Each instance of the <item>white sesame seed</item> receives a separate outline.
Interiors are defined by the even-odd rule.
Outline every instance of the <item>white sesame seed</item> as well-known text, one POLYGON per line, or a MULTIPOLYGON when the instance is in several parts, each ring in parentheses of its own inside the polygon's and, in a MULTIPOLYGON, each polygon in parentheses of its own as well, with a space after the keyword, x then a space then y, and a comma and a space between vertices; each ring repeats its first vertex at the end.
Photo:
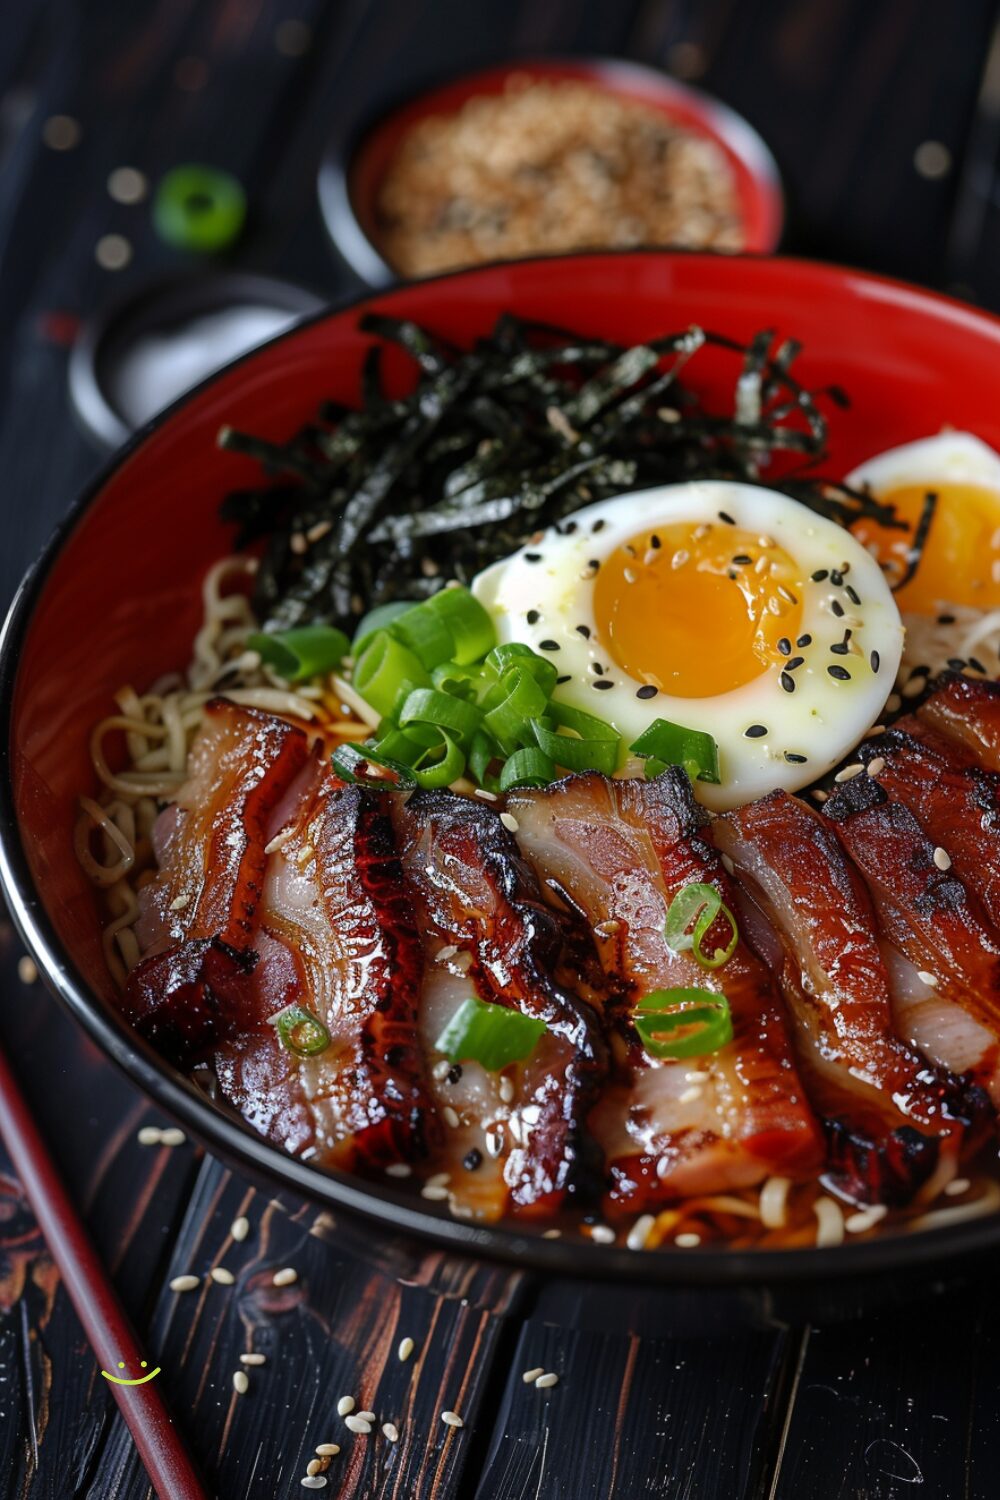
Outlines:
POLYGON ((305 1488, 312 1490, 320 1490, 326 1487, 328 1482, 325 1475, 304 1476, 300 1481, 300 1485, 305 1488))
POLYGON ((239 1359, 244 1365, 256 1367, 263 1366, 266 1362, 266 1358, 265 1354, 254 1352, 240 1354, 239 1359))
POLYGON ((914 676, 901 689, 903 698, 912 698, 921 694, 925 690, 927 678, 921 676, 914 676))
POLYGON ((613 1243, 615 1239, 615 1232, 609 1225, 598 1224, 591 1227, 590 1234, 592 1241, 596 1243, 607 1244, 613 1243))
POLYGON ((246 1240, 249 1230, 249 1219, 245 1216, 239 1216, 232 1224, 230 1230, 230 1235, 233 1240, 239 1243, 246 1240))
POLYGON ((878 776, 884 769, 885 765, 885 761, 883 757, 877 757, 868 763, 867 772, 868 776, 873 778, 878 776))
POLYGON ((522 1372, 522 1381, 526 1384, 533 1384, 541 1376, 545 1373, 544 1367, 536 1367, 522 1372))
POLYGON ((286 1267, 275 1273, 272 1278, 272 1284, 277 1287, 281 1287, 293 1284, 298 1280, 298 1273, 294 1268, 286 1267))
POLYGON ((928 971, 918 971, 917 977, 925 985, 932 988, 937 988, 939 984, 939 980, 935 975, 928 971))
POLYGON ((231 1271, 224 1267, 219 1266, 211 1268, 209 1274, 212 1281, 220 1285, 229 1286, 235 1284, 235 1277, 231 1271))
POLYGON ((412 1169, 409 1164, 400 1162, 388 1165, 385 1170, 387 1175, 394 1178, 409 1178, 412 1174, 412 1169))
POLYGON ((425 1200, 432 1201, 443 1201, 447 1200, 449 1196, 449 1192, 448 1188, 442 1185, 434 1185, 426 1184, 421 1190, 421 1195, 425 1200))
POLYGON ((453 957, 458 951, 458 946, 455 944, 449 944, 440 948, 435 956, 435 961, 439 963, 444 963, 453 957))
POLYGON ((853 1234, 862 1233, 873 1227, 885 1217, 888 1211, 886 1205, 875 1205, 850 1215, 844 1220, 844 1227, 847 1232, 853 1234))
POLYGON ((355 1410, 356 1402, 352 1396, 343 1396, 338 1400, 337 1407, 337 1414, 344 1418, 355 1410))
POLYGON ((151 1126, 145 1126, 140 1129, 137 1134, 137 1139, 139 1144, 144 1146, 159 1145, 162 1141, 162 1132, 160 1128, 151 1126))
POLYGON ((822 789, 818 789, 812 793, 816 801, 820 803, 825 803, 828 799, 829 794, 822 789))
POLYGON ((190 903, 190 896, 187 894, 181 894, 174 899, 170 904, 170 911, 180 911, 190 903))
POLYGON ((678 1097, 678 1102, 683 1104, 692 1102, 702 1097, 702 1090, 700 1086, 696 1085, 692 1085, 681 1093, 678 1097))
POLYGON ((335 1443, 324 1443, 317 1446, 314 1451, 319 1457, 330 1457, 335 1456, 340 1453, 341 1449, 340 1445, 335 1443))
POLYGON ((441 1420, 447 1425, 454 1428, 460 1428, 464 1426, 464 1421, 458 1414, 449 1410, 441 1412, 441 1420))
POLYGON ((669 1157, 664 1156, 658 1159, 656 1167, 657 1176, 661 1180, 665 1179, 669 1174, 671 1169, 671 1161, 669 1157))
POLYGON ((536 1389, 548 1389, 553 1387, 559 1383, 559 1375, 553 1372, 549 1372, 540 1376, 535 1382, 536 1389))
POLYGON ((452 1064, 446 1059, 442 1059, 432 1068, 432 1078, 437 1082, 443 1081, 451 1070, 452 1064))
POLYGON ((397 1427, 392 1422, 387 1422, 382 1425, 382 1431, 387 1440, 393 1443, 398 1442, 399 1434, 397 1427))
POLYGON ((836 775, 834 779, 839 783, 843 783, 850 780, 864 772, 865 768, 862 763, 855 763, 845 768, 836 775))
POLYGON ((280 832, 265 845, 264 854, 269 855, 278 851, 288 842, 294 831, 293 827, 289 827, 280 832))
POLYGON ((693 1232, 686 1232, 676 1236, 674 1240, 675 1245, 681 1248, 693 1248, 701 1244, 701 1236, 693 1232))
POLYGON ((512 1103, 514 1096, 514 1088, 512 1080, 506 1076, 502 1076, 500 1080, 499 1089, 500 1098, 505 1103, 512 1103))
POLYGON ((473 794, 484 801, 493 802, 498 800, 497 795, 484 788, 476 788, 473 794))
POLYGON ((372 1430, 372 1424, 367 1420, 355 1415, 348 1415, 345 1419, 345 1424, 350 1431, 359 1435, 368 1435, 372 1430))
POLYGON ((443 1171, 430 1176, 426 1181, 426 1185, 435 1187, 446 1185, 451 1181, 451 1173, 447 1171, 443 1171))
POLYGON ((942 847, 938 846, 934 851, 934 862, 938 869, 945 871, 949 870, 952 864, 952 860, 948 854, 942 847))
POLYGON ((243 1370, 234 1372, 232 1379, 233 1387, 237 1394, 242 1395, 246 1394, 249 1388, 249 1379, 247 1375, 243 1370))
POLYGON ((36 982, 38 978, 38 970, 33 960, 28 955, 23 955, 18 962, 17 969, 19 980, 26 985, 30 985, 36 982))
POLYGON ((511 814, 507 812, 500 813, 500 821, 507 830, 513 833, 517 832, 519 828, 519 824, 516 818, 511 814))
POLYGON ((461 1123, 459 1116, 455 1109, 451 1106, 447 1104, 442 1111, 442 1115, 446 1124, 453 1129, 459 1128, 461 1123))
POLYGON ((649 1235, 655 1222, 655 1217, 651 1214, 643 1214, 631 1227, 626 1238, 626 1244, 629 1249, 638 1250, 645 1248, 649 1235))
POLYGON ((901 706, 901 699, 898 694, 892 693, 886 701, 886 710, 890 713, 896 712, 901 706))
POLYGON ((397 1352, 398 1358, 400 1362, 406 1362, 411 1356, 415 1347, 413 1338, 408 1336, 403 1338, 399 1344, 397 1352))
POLYGON ((194 1290, 200 1285, 200 1279, 196 1276, 189 1274, 183 1274, 175 1277, 170 1281, 169 1286, 171 1290, 177 1293, 182 1293, 194 1290))
POLYGON ((160 1141, 162 1145, 169 1147, 175 1147, 184 1144, 186 1140, 186 1136, 184 1131, 177 1127, 171 1127, 161 1131, 160 1141))
POLYGON ((375 1413, 369 1410, 361 1410, 356 1413, 356 1416, 361 1420, 373 1423, 377 1420, 375 1413))
POLYGON ((708 1071, 696 1069, 697 1070, 689 1070, 686 1074, 686 1078, 689 1083, 700 1083, 708 1081, 711 1075, 708 1071))
POLYGON ((963 1195, 970 1187, 971 1183, 968 1178, 960 1177, 956 1177, 944 1187, 944 1195, 952 1197, 963 1195))
POLYGON ((131 242, 123 235, 111 233, 101 236, 95 247, 95 259, 104 270, 115 271, 123 269, 132 260, 133 250, 131 242))
POLYGON ((489 1131, 485 1133, 485 1145, 487 1153, 491 1158, 496 1158, 502 1150, 502 1138, 496 1131, 489 1131))
POLYGON ((623 575, 626 582, 633 585, 638 579, 638 575, 633 569, 627 568, 623 570, 623 575))
POLYGON ((551 1240, 561 1238, 561 1229, 553 1228, 543 1232, 542 1238, 551 1240))
POLYGON ((306 1467, 306 1474, 311 1477, 321 1472, 324 1466, 319 1458, 315 1458, 310 1460, 306 1467))

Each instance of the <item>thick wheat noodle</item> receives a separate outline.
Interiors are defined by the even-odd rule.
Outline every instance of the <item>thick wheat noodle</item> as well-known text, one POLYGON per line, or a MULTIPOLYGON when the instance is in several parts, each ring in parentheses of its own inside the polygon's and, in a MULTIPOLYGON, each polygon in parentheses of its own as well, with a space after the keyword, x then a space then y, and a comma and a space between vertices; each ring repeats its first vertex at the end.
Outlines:
POLYGON ((121 801, 111 803, 105 808, 89 797, 81 796, 78 803, 86 817, 78 820, 74 833, 74 844, 77 857, 88 876, 96 885, 109 886, 122 879, 135 864, 135 818, 133 809, 121 801), (91 847, 92 827, 100 830, 104 836, 106 853, 109 846, 118 853, 118 860, 113 864, 108 864, 96 858, 91 847), (121 827, 116 821, 116 817, 121 817, 126 827, 121 827))

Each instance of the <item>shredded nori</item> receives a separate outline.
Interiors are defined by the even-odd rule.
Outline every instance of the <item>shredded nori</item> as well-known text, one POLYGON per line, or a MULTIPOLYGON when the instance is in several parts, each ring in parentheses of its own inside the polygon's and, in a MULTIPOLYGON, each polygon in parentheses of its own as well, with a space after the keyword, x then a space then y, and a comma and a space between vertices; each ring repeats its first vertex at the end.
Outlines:
POLYGON ((628 348, 503 313, 491 334, 464 352, 411 322, 369 314, 360 326, 376 338, 363 360, 360 411, 325 403, 314 420, 283 445, 223 428, 219 444, 258 460, 269 482, 263 487, 229 494, 221 515, 237 525, 237 547, 264 543, 253 603, 265 627, 280 630, 325 621, 350 631, 361 613, 389 599, 427 597, 451 578, 467 584, 481 569, 591 502, 630 490, 699 478, 728 478, 753 483, 784 453, 784 472, 766 482, 842 525, 863 516, 905 530, 892 508, 815 473, 826 456, 828 404, 844 405, 847 399, 835 386, 811 392, 790 373, 801 346, 764 329, 747 344, 696 327, 628 348), (735 363, 732 411, 712 413, 685 377, 704 350, 735 363), (385 345, 398 345, 415 363, 417 380, 409 395, 391 398, 382 380, 385 345))

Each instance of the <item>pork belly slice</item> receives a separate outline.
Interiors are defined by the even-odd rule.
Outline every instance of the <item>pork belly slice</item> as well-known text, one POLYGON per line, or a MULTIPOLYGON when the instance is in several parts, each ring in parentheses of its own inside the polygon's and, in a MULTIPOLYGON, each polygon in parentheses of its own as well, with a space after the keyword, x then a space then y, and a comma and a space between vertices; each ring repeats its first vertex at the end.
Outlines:
POLYGON ((942 1153, 956 1158, 968 1127, 984 1115, 982 1095, 966 1098, 961 1081, 933 1065, 893 1033, 889 986, 868 894, 828 823, 802 802, 778 790, 766 798, 726 814, 712 823, 712 839, 732 861, 747 893, 739 908, 750 938, 779 979, 792 1022, 802 1077, 828 1135, 828 1176, 837 1190, 856 1202, 908 1202, 935 1169, 942 1153))
POLYGON ((474 1063, 463 1064, 458 1084, 442 1084, 439 1093, 455 1110, 461 1125, 449 1128, 438 1164, 452 1175, 451 1189, 460 1208, 493 1215, 505 1207, 524 1215, 551 1214, 571 1195, 579 1198, 595 1169, 594 1150, 584 1134, 584 1121, 606 1074, 607 1059, 598 1019, 590 1005, 556 981, 562 932, 558 916, 546 906, 536 880, 494 808, 448 792, 418 793, 406 797, 390 794, 402 865, 432 968, 424 994, 425 1043, 431 1046, 463 999, 473 994, 485 1002, 514 1008, 543 1021, 547 1029, 527 1059, 504 1070, 507 1084, 474 1063), (462 1177, 461 1159, 473 1148, 485 1158, 475 1172, 462 1177), (502 1194, 499 1173, 491 1163, 502 1158, 502 1194))
POLYGON ((916 717, 926 726, 960 745, 985 769, 1000 773, 1000 683, 990 680, 971 679, 960 674, 947 673, 942 676, 940 685, 918 710, 916 717))
POLYGON ((384 796, 356 787, 343 788, 331 776, 305 801, 290 832, 269 860, 254 941, 261 958, 243 988, 248 1002, 246 1024, 218 1044, 213 1061, 223 1092, 250 1122, 290 1150, 325 1164, 374 1173, 393 1163, 422 1161, 439 1136, 440 1125, 430 1097, 418 1025, 424 959, 414 911, 405 888, 384 796), (330 1046, 306 1058, 284 1049, 269 1018, 293 1001, 321 1020, 330 1034, 330 1046))
POLYGON ((966 747, 931 730, 916 715, 897 722, 892 729, 860 746, 857 757, 867 766, 875 762, 875 778, 893 803, 898 801, 911 810, 926 833, 949 858, 959 879, 979 898, 993 926, 1000 925, 1000 776, 976 765, 966 747))
POLYGON ((908 806, 890 801, 874 777, 858 776, 841 785, 825 805, 825 814, 868 885, 884 943, 900 954, 902 966, 890 961, 890 972, 907 979, 893 990, 894 1021, 905 1037, 938 1064, 956 1073, 968 1072, 989 1091, 995 1105, 1000 1102, 1000 1084, 996 1048, 1000 1025, 1000 938, 976 896, 951 869, 942 872, 934 861, 935 840, 929 838, 908 806))
MULTIPOLYGON (((617 1032, 617 1077, 589 1120, 610 1164, 612 1206, 646 1207, 669 1198, 752 1186, 772 1174, 809 1176, 823 1165, 822 1139, 797 1073, 779 1001, 765 967, 741 939, 726 966, 712 971, 700 967, 689 952, 677 953, 665 942, 665 920, 672 897, 690 882, 712 883, 731 908, 735 897, 718 853, 702 835, 703 820, 683 771, 671 768, 653 781, 610 780, 596 773, 570 777, 543 790, 511 794, 507 806, 518 822, 518 842, 557 899, 572 902, 590 926, 610 988, 609 1020, 617 1032), (693 987, 726 993, 732 1016, 735 1039, 721 1050, 696 1059, 664 1060, 648 1056, 629 1016, 635 1002, 655 989, 693 987)), ((724 946, 730 933, 721 919, 706 936, 706 947, 724 946)))
POLYGON ((160 872, 141 894, 143 914, 137 929, 145 956, 127 980, 123 1004, 130 1019, 149 1039, 180 1062, 202 1055, 217 1038, 240 1025, 239 980, 253 964, 253 940, 274 816, 296 787, 308 784, 319 773, 305 732, 285 720, 219 698, 206 704, 204 725, 191 748, 188 779, 160 821, 155 835, 160 872))

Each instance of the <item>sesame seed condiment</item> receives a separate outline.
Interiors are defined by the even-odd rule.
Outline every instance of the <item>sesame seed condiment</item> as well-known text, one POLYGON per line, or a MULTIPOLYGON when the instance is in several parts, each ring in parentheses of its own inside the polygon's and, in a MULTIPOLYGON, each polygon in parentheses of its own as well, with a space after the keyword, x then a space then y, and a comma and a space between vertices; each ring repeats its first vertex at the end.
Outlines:
POLYGON ((800 648, 804 648, 808 646, 812 643, 812 639, 811 635, 807 633, 800 636, 796 641, 796 646, 800 648))
POLYGON ((320 1458, 314 1458, 307 1463, 306 1470, 307 1475, 311 1477, 320 1473, 328 1464, 324 1465, 320 1458))
POLYGON ((544 1367, 536 1367, 522 1372, 522 1381, 526 1384, 532 1384, 545 1373, 544 1367))
POLYGON ((397 1427, 392 1422, 387 1422, 382 1425, 382 1431, 387 1440, 393 1443, 397 1442, 399 1438, 399 1433, 397 1427))
POLYGON ((836 680, 843 681, 850 681, 850 673, 844 668, 838 665, 830 665, 826 668, 829 675, 836 680))
POLYGON ((560 649, 559 643, 551 639, 547 639, 539 642, 539 649, 550 652, 557 651, 560 649))
POLYGON ((604 690, 609 689, 613 686, 613 682, 609 679, 605 678, 601 678, 591 684, 592 687, 599 690, 604 690))
POLYGON ((865 769, 864 764, 859 762, 848 766, 836 774, 835 781, 839 783, 843 783, 848 781, 863 773, 865 769))
POLYGON ((558 1373, 550 1372, 540 1376, 534 1383, 536 1389, 548 1389, 553 1387, 558 1384, 559 1378, 558 1373))
POLYGON ((447 1104, 442 1111, 442 1115, 449 1128, 456 1129, 460 1126, 460 1119, 455 1109, 451 1106, 447 1104))
POLYGON ((497 795, 483 788, 476 788, 475 795, 485 801, 494 802, 498 800, 497 795))
POLYGON ((371 1433, 372 1429, 372 1424, 367 1420, 355 1415, 348 1415, 345 1419, 345 1424, 350 1431, 358 1435, 367 1435, 371 1433))
POLYGON ((880 667, 880 653, 876 650, 872 650, 869 657, 871 669, 876 675, 879 671, 880 667))
POLYGON ((811 576, 811 581, 818 583, 824 581, 828 578, 829 574, 828 570, 823 569, 812 572, 811 576))
POLYGON ((791 764, 803 764, 807 763, 807 756, 794 752, 784 751, 784 759, 791 764))
POLYGON ((235 1277, 231 1271, 224 1267, 211 1267, 209 1274, 212 1281, 219 1285, 232 1286, 235 1282, 235 1277))
POLYGON ((161 1144, 162 1133, 159 1127, 149 1126, 143 1126, 137 1133, 137 1140, 139 1144, 145 1146, 161 1144))
POLYGON ((937 988, 939 984, 939 980, 936 976, 928 971, 918 971, 917 977, 922 983, 931 988, 937 988))
POLYGON ((590 629, 586 624, 580 624, 575 627, 576 632, 584 639, 589 639, 591 634, 590 629))
POLYGON ((838 618, 843 618, 845 614, 843 606, 835 599, 830 601, 830 609, 834 616, 838 618))
POLYGON ((651 684, 646 684, 637 689, 636 694, 637 699, 646 700, 656 697, 658 693, 656 686, 651 684))
POLYGON ((970 1179, 963 1177, 956 1177, 943 1188, 945 1195, 951 1197, 960 1196, 970 1188, 971 1184, 970 1179))
POLYGON ((237 1242, 242 1242, 246 1240, 249 1230, 249 1219, 245 1216, 239 1216, 232 1224, 230 1230, 230 1235, 233 1240, 237 1242))
POLYGON ((19 979, 25 985, 34 984, 38 978, 38 970, 33 960, 28 955, 24 955, 18 960, 17 971, 19 979))
POLYGON ((791 693, 795 691, 795 680, 791 677, 787 671, 781 671, 779 678, 780 684, 786 692, 791 693))
POLYGON ((233 1387, 237 1394, 242 1395, 246 1394, 249 1388, 249 1379, 247 1375, 244 1371, 238 1371, 233 1374, 232 1381, 233 1387))
POLYGON ((937 846, 934 851, 934 862, 939 870, 946 871, 951 868, 952 862, 951 858, 942 846, 937 846))
POLYGON ((337 1405, 337 1414, 344 1418, 355 1410, 356 1402, 354 1398, 350 1396, 344 1396, 339 1399, 337 1405))
POLYGON ((432 1201, 443 1201, 447 1200, 449 1196, 449 1192, 447 1188, 443 1186, 433 1185, 425 1185, 421 1190, 421 1195, 425 1200, 432 1201))
POLYGON ((869 777, 877 777, 885 767, 885 759, 882 757, 876 757, 868 764, 867 773, 869 777))
POLYGON ((412 1337, 407 1336, 400 1341, 397 1351, 397 1356, 400 1362, 406 1362, 411 1356, 414 1351, 415 1345, 412 1337))
POLYGON ((736 523, 733 517, 724 511, 719 511, 718 514, 719 519, 724 523, 730 525, 735 525, 736 523))
POLYGON ((507 812, 500 813, 500 821, 507 830, 515 834, 518 830, 519 824, 516 818, 511 814, 507 812))
POLYGON ((674 1240, 675 1245, 682 1248, 693 1248, 701 1244, 701 1236, 693 1232, 686 1232, 676 1236, 674 1240))
POLYGON ((293 1268, 287 1267, 281 1269, 275 1273, 272 1279, 272 1285, 279 1287, 290 1285, 296 1282, 298 1278, 298 1272, 293 1268))
POLYGON ((595 1243, 606 1244, 613 1243, 616 1237, 614 1229, 607 1225, 597 1224, 592 1226, 590 1232, 591 1238, 595 1243))
POLYGON ((170 1289, 176 1293, 182 1293, 194 1290, 200 1285, 200 1281, 198 1277, 190 1274, 183 1274, 175 1277, 170 1281, 169 1285, 170 1289))
POLYGON ((792 644, 788 637, 782 637, 776 642, 777 649, 782 655, 789 656, 792 650, 792 644))
POLYGON ((472 1147, 463 1159, 462 1166, 467 1171, 473 1171, 478 1170, 483 1160, 482 1152, 478 1148, 472 1147))
POLYGON ((464 1427, 464 1421, 458 1414, 453 1411, 447 1410, 441 1413, 441 1420, 447 1425, 454 1428, 459 1428, 464 1427))
POLYGON ((335 1443, 324 1443, 317 1446, 314 1451, 319 1457, 330 1457, 335 1456, 340 1453, 341 1449, 340 1445, 335 1443))
POLYGON ((850 1215, 844 1220, 844 1227, 847 1232, 853 1234, 862 1233, 872 1228, 887 1215, 888 1211, 886 1205, 878 1204, 850 1215))
POLYGON ((184 1131, 177 1127, 170 1127, 160 1131, 160 1144, 169 1147, 176 1147, 184 1144, 187 1138, 184 1131))
POLYGON ((320 1490, 326 1487, 328 1482, 324 1475, 307 1476, 300 1480, 301 1487, 313 1490, 320 1490))
POLYGON ((785 665, 785 669, 790 672, 795 670, 803 664, 805 659, 800 655, 789 658, 785 665))
POLYGON ((530 609, 526 615, 526 620, 529 625, 535 625, 541 617, 540 612, 536 609, 530 609))
POLYGON ((626 1247, 632 1250, 642 1250, 646 1245, 650 1233, 655 1223, 655 1216, 651 1214, 644 1214, 636 1220, 629 1230, 626 1239, 626 1247))
POLYGON ((861 606, 861 600, 857 592, 850 584, 845 587, 845 592, 852 603, 856 606, 861 606))
POLYGON ((513 1081, 507 1076, 502 1076, 500 1080, 499 1089, 500 1098, 505 1103, 509 1103, 513 1101, 514 1095, 514 1090, 513 1081))
POLYGON ((367 1410, 363 1410, 356 1413, 359 1419, 373 1423, 376 1421, 376 1415, 374 1412, 367 1410))
POLYGON ((255 1352, 244 1353, 239 1356, 240 1362, 245 1365, 256 1367, 263 1366, 266 1362, 266 1357, 264 1354, 255 1352))
POLYGON ((751 738, 758 738, 766 736, 768 731, 766 726, 759 724, 751 724, 744 732, 744 737, 751 738))

